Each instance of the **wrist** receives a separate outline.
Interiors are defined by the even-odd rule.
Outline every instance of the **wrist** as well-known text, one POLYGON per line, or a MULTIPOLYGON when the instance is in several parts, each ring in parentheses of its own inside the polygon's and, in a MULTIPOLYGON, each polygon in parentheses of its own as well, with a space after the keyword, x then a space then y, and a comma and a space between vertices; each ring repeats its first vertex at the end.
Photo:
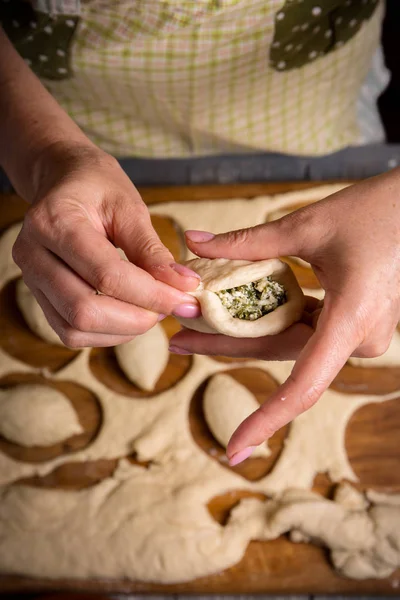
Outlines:
POLYGON ((87 168, 104 165, 107 161, 111 162, 116 160, 97 147, 87 138, 81 140, 72 142, 63 140, 61 141, 54 141, 41 148, 36 154, 32 163, 31 178, 31 193, 29 198, 25 198, 30 202, 33 203, 47 194, 49 190, 68 174, 79 171, 83 168, 87 168))

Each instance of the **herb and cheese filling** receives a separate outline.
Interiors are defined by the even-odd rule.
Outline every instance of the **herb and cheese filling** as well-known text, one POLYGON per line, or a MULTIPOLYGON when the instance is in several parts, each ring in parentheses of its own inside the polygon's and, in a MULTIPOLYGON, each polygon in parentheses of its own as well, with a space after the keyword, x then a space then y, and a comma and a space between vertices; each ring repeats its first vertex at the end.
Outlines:
POLYGON ((256 320, 273 311, 279 306, 286 302, 286 290, 282 285, 267 276, 254 282, 244 285, 216 292, 223 305, 228 311, 232 317, 252 321, 256 320))

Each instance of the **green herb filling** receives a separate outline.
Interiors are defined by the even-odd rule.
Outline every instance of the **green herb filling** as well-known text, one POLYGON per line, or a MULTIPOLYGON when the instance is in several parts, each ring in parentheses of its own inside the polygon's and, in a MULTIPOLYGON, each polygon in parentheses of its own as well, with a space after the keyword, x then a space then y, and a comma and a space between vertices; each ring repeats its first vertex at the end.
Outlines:
POLYGON ((268 277, 265 277, 257 281, 244 285, 216 292, 223 305, 228 311, 232 317, 252 321, 256 320, 273 311, 279 306, 285 303, 287 299, 285 289, 282 285, 268 277))

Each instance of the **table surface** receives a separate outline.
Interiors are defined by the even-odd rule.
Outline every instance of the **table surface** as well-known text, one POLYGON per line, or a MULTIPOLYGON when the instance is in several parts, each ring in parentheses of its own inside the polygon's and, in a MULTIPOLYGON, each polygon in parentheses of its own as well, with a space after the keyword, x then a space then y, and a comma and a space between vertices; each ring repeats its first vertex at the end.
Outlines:
MULTIPOLYGON (((0 578, 0 592, 75 590, 106 593, 201 594, 396 594, 400 573, 386 580, 354 581, 340 577, 331 568, 326 551, 313 545, 292 543, 285 537, 269 542, 251 542, 241 563, 219 574, 188 583, 169 586, 127 581, 50 581, 4 576, 0 578)), ((400 410, 397 400, 381 404, 369 404, 356 412, 349 423, 346 433, 346 447, 352 467, 360 479, 359 489, 373 488, 382 491, 400 492, 400 481, 398 432, 400 428, 400 410)), ((5 351, 33 365, 57 370, 74 356, 74 351, 46 344, 30 333, 15 304, 15 282, 11 282, 0 294, 0 344, 5 351)), ((70 398, 85 429, 84 434, 52 448, 23 449, 0 438, 0 451, 7 452, 19 460, 40 461, 83 447, 94 437, 101 417, 97 412, 95 400, 87 390, 83 390, 71 382, 56 383, 57 387, 70 398)), ((142 189, 142 195, 147 203, 239 197, 249 198, 263 194, 271 194, 310 187, 310 183, 262 184, 142 189)), ((384 369, 363 369, 345 366, 331 386, 336 389, 351 394, 363 389, 368 393, 386 393, 400 389, 400 368, 384 369)), ((92 485, 111 474, 117 462, 104 460, 90 465, 73 464, 73 460, 46 477, 25 481, 28 485, 77 489, 92 485)), ((111 349, 93 349, 91 356, 91 366, 96 376, 113 389, 133 397, 145 395, 127 380, 119 369, 111 349)), ((253 481, 269 472, 277 460, 289 428, 285 427, 270 440, 271 457, 251 459, 234 470, 253 481)), ((217 446, 204 421, 201 408, 202 394, 201 389, 191 402, 190 422, 193 435, 200 447, 206 450, 217 446)), ((275 383, 267 374, 247 368, 244 362, 243 368, 235 370, 234 377, 249 388, 260 401, 274 388, 275 383)), ((0 231, 23 217, 27 206, 14 195, 0 196, 0 231)), ((171 356, 169 365, 157 384, 157 391, 167 388, 180 379, 190 366, 190 356, 171 356)), ((178 261, 181 253, 181 241, 173 222, 161 217, 154 217, 153 222, 162 239, 171 249, 178 261)), ((247 493, 239 492, 212 499, 208 508, 218 521, 223 523, 232 507, 247 493)), ((320 287, 311 270, 293 264, 294 269, 301 284, 307 287, 320 287)), ((314 489, 325 495, 332 494, 333 486, 326 475, 317 475, 314 489)), ((0 381, 2 386, 21 381, 44 381, 42 376, 29 374, 17 376, 9 375, 0 381)), ((170 337, 178 328, 177 323, 169 317, 162 323, 170 337)))

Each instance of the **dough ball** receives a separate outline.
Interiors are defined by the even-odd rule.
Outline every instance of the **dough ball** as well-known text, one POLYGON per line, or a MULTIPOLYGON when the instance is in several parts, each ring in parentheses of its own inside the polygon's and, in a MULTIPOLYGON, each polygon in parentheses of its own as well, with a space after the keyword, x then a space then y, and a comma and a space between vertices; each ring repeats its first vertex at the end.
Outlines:
POLYGON ((39 446, 50 446, 76 435, 84 431, 78 419, 76 412, 67 398, 56 390, 47 386, 35 384, 22 384, 15 387, 0 391, 0 435, 11 441, 26 447, 39 446))
POLYGON ((60 339, 48 322, 40 306, 37 302, 34 296, 22 279, 17 282, 16 297, 17 303, 27 324, 32 332, 45 341, 49 343, 64 346, 60 339))
POLYGON ((169 345, 168 338, 163 328, 158 322, 154 327, 144 334, 124 344, 120 345, 115 348, 115 352, 119 365, 129 380, 143 390, 149 392, 153 391, 159 378, 167 366, 169 358, 169 345))
MULTIPOLYGON (((251 414, 258 409, 260 405, 257 400, 247 388, 228 375, 224 374, 217 374, 212 378, 207 387, 204 397, 203 408, 206 421, 215 439, 225 448, 226 448, 232 435, 239 425, 251 414)), ((270 451, 266 444, 263 444, 254 450, 252 457, 262 456, 265 457, 269 456, 270 451)))
POLYGON ((277 259, 272 259, 254 262, 241 260, 215 259, 200 258, 189 261, 185 264, 200 275, 201 281, 197 289, 191 293, 201 304, 202 317, 195 319, 177 318, 184 327, 205 333, 218 333, 237 338, 252 338, 278 334, 300 319, 304 308, 304 295, 290 267, 285 263, 277 259))

